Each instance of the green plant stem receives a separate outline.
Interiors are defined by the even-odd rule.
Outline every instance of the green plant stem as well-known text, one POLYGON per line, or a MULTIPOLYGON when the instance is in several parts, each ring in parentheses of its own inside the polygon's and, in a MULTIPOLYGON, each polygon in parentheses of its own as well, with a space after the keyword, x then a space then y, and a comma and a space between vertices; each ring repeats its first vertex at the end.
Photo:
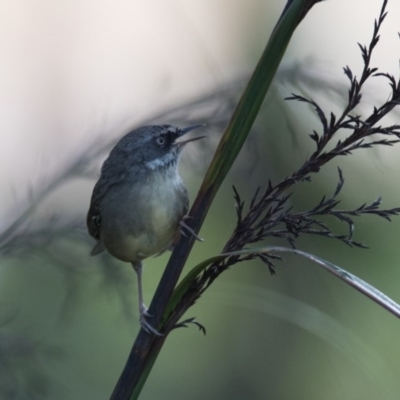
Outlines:
MULTIPOLYGON (((259 111, 294 31, 311 7, 321 0, 289 0, 273 32, 250 80, 235 110, 228 126, 221 140, 190 212, 196 232, 198 232, 216 194, 237 156, 247 137, 259 111)), ((165 320, 167 316, 163 316, 164 312, 194 243, 194 237, 188 237, 181 240, 175 248, 158 286, 149 310, 158 329, 166 335, 162 337, 155 337, 141 329, 133 346, 124 369, 111 397, 111 400, 132 400, 137 399, 154 362, 169 332, 163 331, 161 320, 165 320)))

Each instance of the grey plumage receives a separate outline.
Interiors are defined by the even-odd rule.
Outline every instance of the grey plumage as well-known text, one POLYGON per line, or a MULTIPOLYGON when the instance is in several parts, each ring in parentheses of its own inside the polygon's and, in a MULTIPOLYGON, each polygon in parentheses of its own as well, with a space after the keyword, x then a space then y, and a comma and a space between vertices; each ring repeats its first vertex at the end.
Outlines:
MULTIPOLYGON (((101 175, 94 188, 87 217, 88 232, 98 241, 91 254, 94 255, 106 249, 113 256, 123 261, 131 262, 138 274, 139 286, 139 297, 141 297, 141 286, 140 279, 142 260, 154 254, 159 254, 173 246, 179 237, 182 218, 187 213, 189 201, 187 191, 177 171, 177 166, 184 143, 202 138, 198 137, 192 139, 177 141, 182 135, 199 126, 182 129, 169 125, 144 126, 127 134, 117 143, 102 166, 101 175)), ((144 318, 148 314, 141 298, 140 301, 141 324, 149 331, 156 332, 144 318)))

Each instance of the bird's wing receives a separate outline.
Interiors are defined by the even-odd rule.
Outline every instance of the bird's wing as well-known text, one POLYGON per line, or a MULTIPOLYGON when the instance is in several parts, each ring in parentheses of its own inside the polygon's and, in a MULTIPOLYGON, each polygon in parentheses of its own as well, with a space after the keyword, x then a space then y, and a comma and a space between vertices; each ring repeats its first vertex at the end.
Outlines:
POLYGON ((115 181, 111 184, 104 184, 106 179, 102 176, 96 184, 94 188, 89 209, 87 216, 87 225, 89 234, 96 239, 100 241, 100 235, 102 215, 102 206, 103 199, 108 191, 111 189, 114 190, 116 186, 120 185, 123 181, 125 177, 124 175, 120 175, 120 179, 115 181))
POLYGON ((100 239, 101 216, 101 212, 98 206, 98 203, 93 201, 94 194, 93 192, 92 200, 87 216, 87 225, 89 233, 91 236, 98 240, 100 239))
POLYGON ((89 210, 87 216, 87 225, 89 233, 91 236, 100 241, 100 234, 102 211, 101 207, 102 201, 104 197, 110 188, 114 186, 114 185, 105 184, 105 180, 102 175, 99 180, 94 187, 91 199, 89 210))

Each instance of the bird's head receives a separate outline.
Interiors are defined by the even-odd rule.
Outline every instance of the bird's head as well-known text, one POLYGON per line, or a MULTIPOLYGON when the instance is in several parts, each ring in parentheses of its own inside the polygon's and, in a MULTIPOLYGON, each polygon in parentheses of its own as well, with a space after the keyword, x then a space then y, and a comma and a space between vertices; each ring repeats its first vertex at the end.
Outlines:
POLYGON ((172 165, 176 165, 183 148, 187 143, 198 140, 205 136, 200 136, 184 139, 183 136, 187 133, 205 125, 196 125, 181 129, 171 125, 151 125, 139 128, 127 134, 119 141, 110 155, 111 158, 114 152, 120 158, 122 153, 136 164, 144 166, 150 170, 158 170, 167 168, 172 165))

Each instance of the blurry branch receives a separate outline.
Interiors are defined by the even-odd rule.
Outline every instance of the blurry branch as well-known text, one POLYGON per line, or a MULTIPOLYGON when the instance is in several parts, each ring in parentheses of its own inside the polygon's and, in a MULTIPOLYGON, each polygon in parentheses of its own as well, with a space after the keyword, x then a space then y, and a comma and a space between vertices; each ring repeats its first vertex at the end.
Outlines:
MULTIPOLYGON (((75 178, 85 176, 85 171, 92 160, 100 154, 102 149, 91 149, 86 149, 76 158, 72 161, 68 167, 55 177, 36 194, 30 191, 30 201, 27 207, 20 214, 0 235, 0 253, 6 252, 13 248, 18 248, 30 239, 36 241, 40 240, 40 235, 43 240, 51 239, 49 233, 50 229, 43 229, 35 232, 29 231, 29 222, 31 217, 37 210, 43 200, 59 188, 69 180, 75 178)), ((61 230, 60 234, 68 232, 73 228, 76 229, 76 223, 69 226, 64 226, 61 230)), ((48 228, 54 226, 55 218, 50 219, 47 225, 48 228)), ((51 236, 55 233, 51 231, 51 236)))
MULTIPOLYGON (((295 0, 289 1, 280 19, 275 27, 264 51, 252 76, 232 116, 228 126, 221 140, 190 212, 196 232, 198 231, 219 188, 235 160, 247 137, 259 111, 288 44, 297 26, 309 10, 319 0, 295 0)), ((159 324, 193 245, 194 238, 190 237, 181 239, 175 248, 153 298, 149 311, 154 323, 165 336, 156 338, 141 329, 132 349, 125 367, 111 397, 114 400, 137 399, 154 362, 165 340, 167 334, 174 326, 166 324, 159 324)))

